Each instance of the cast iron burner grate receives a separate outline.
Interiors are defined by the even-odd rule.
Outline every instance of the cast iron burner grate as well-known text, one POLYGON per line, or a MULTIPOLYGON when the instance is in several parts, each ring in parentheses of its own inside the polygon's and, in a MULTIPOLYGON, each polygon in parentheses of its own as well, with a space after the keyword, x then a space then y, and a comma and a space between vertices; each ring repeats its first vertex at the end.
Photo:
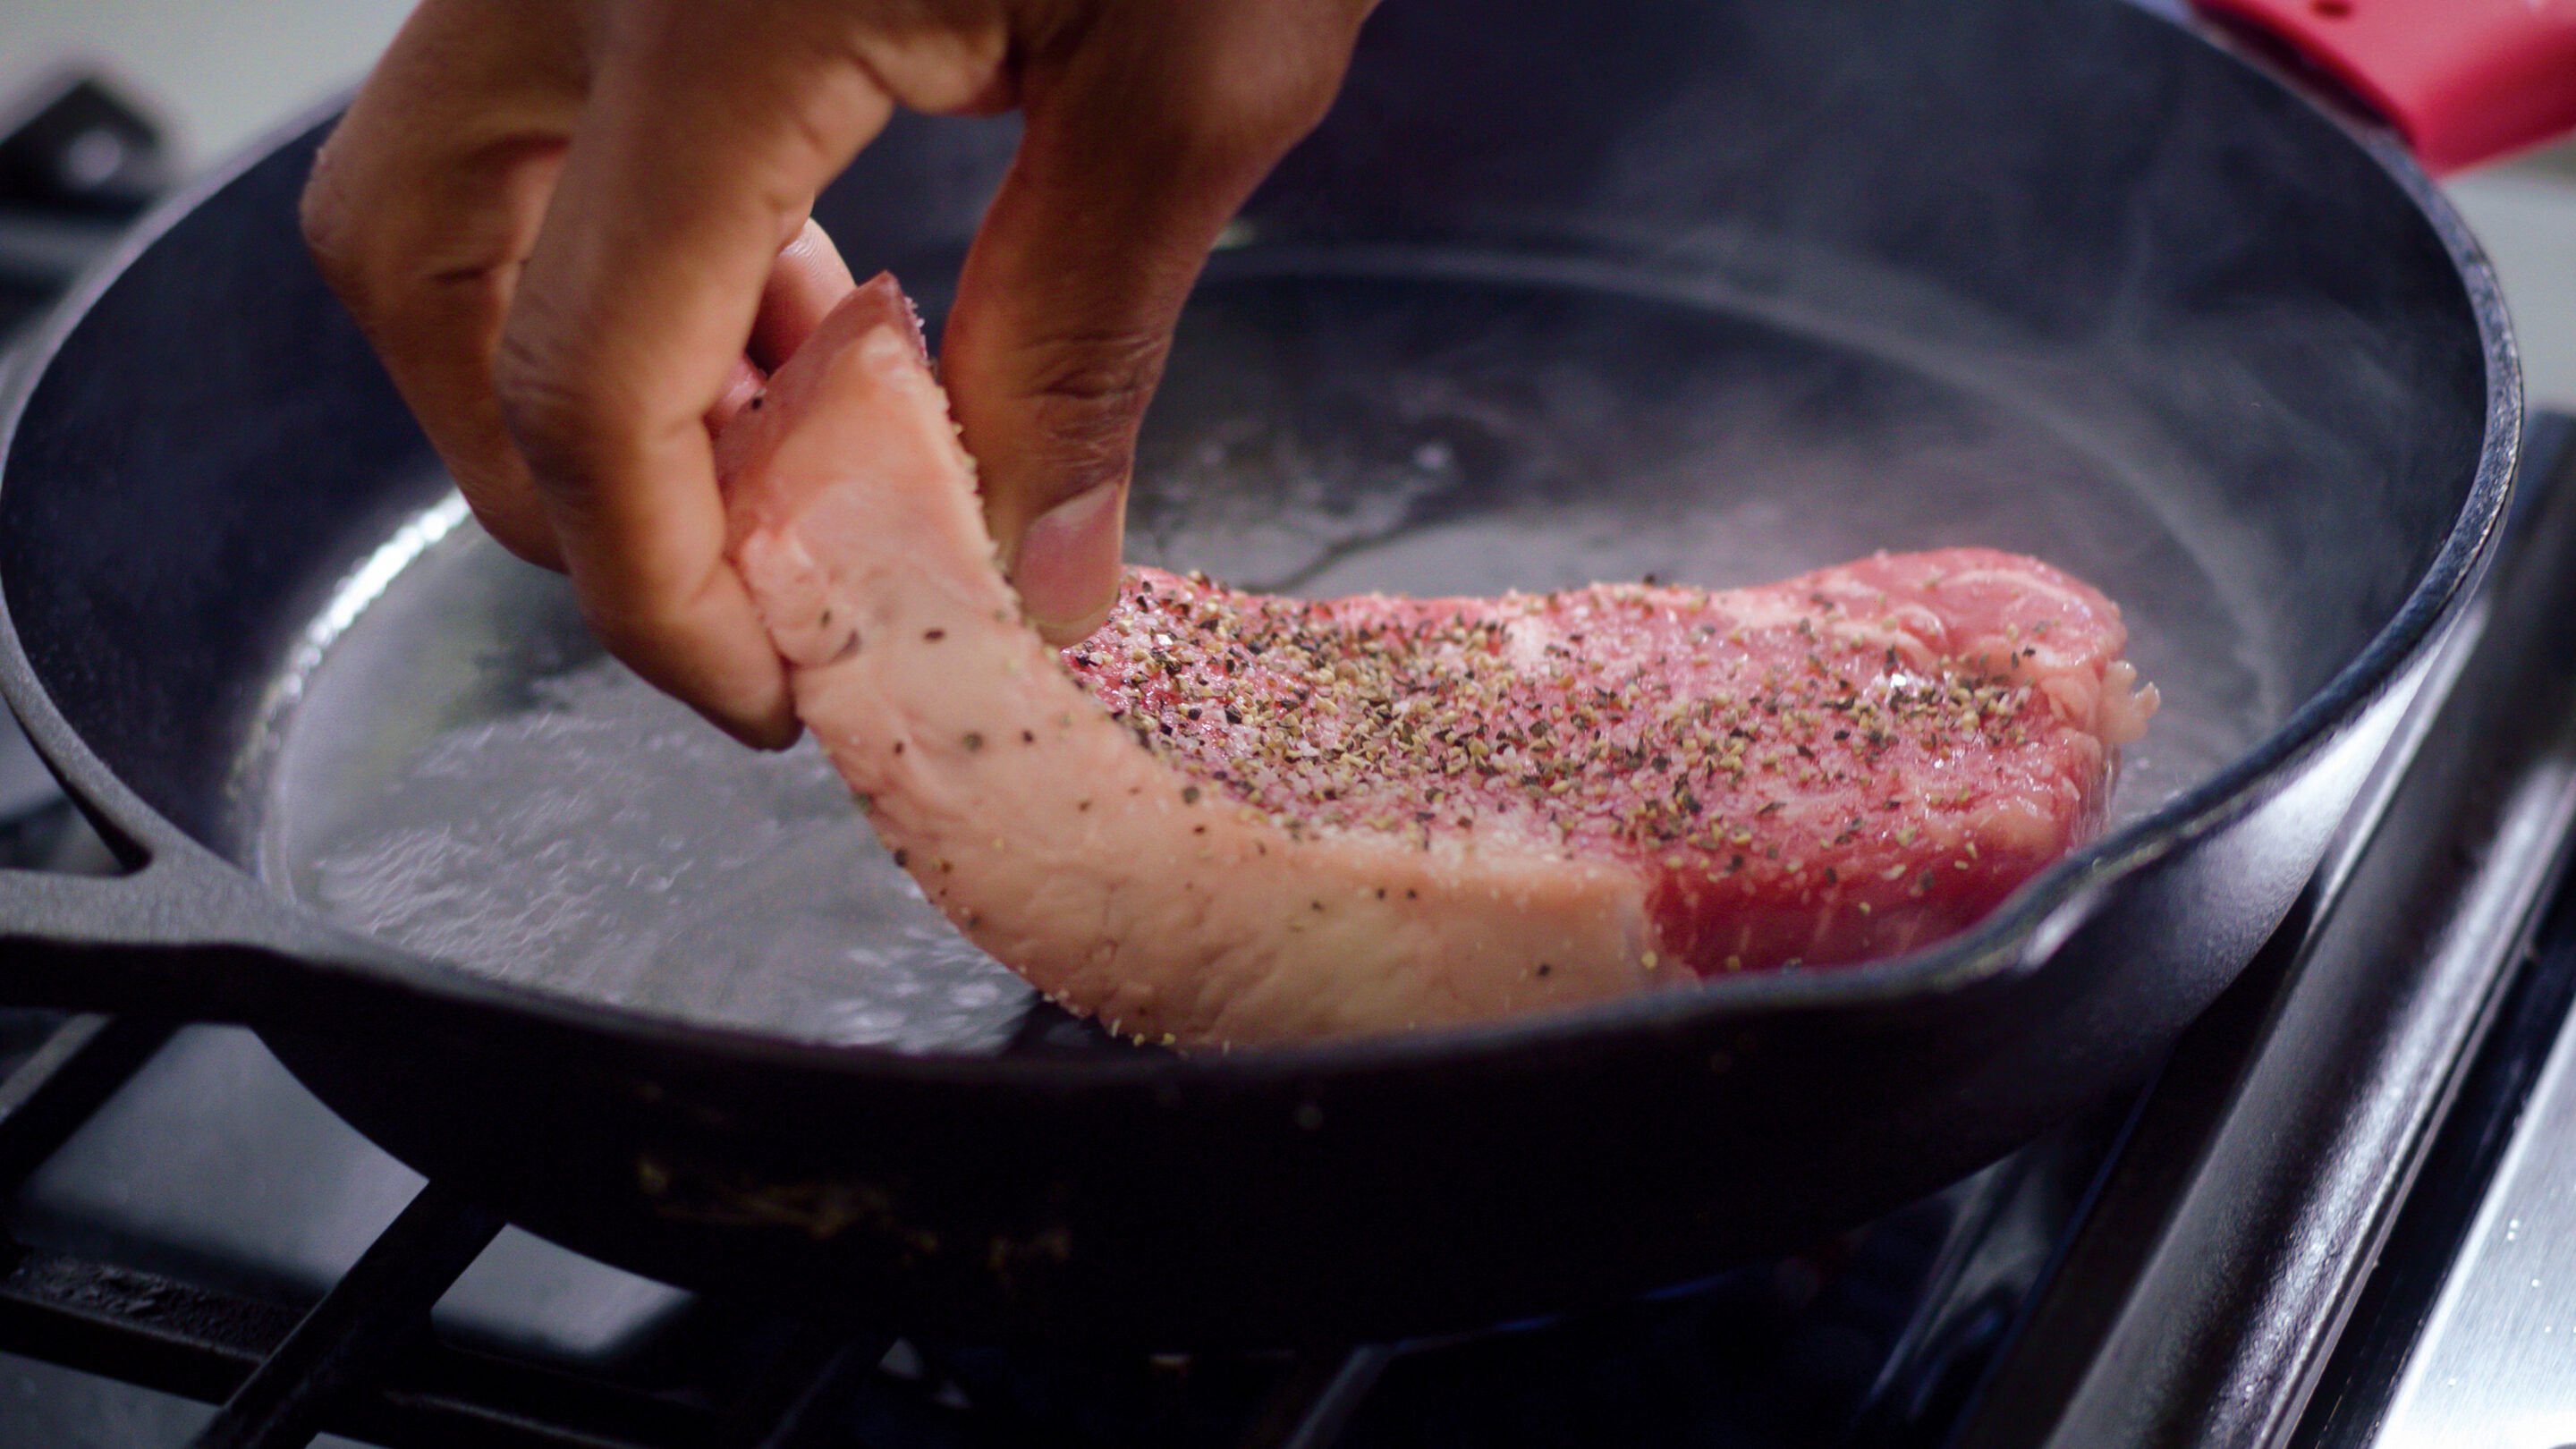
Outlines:
MULTIPOLYGON (((0 1351, 220 1406, 191 1443, 237 1449, 303 1445, 323 1430, 382 1446, 816 1446, 1199 1445, 1271 1449, 1466 1443, 1796 1445, 1922 1442, 1918 1421, 1946 1416, 2002 1335, 2009 1303, 2023 1296, 2105 1144, 2102 1123, 2054 1138, 1978 1177, 1808 1253, 1597 1313, 1436 1341, 1264 1356, 1141 1358, 989 1348, 704 1307, 675 1338, 608 1372, 576 1372, 444 1342, 428 1329, 428 1310, 502 1227, 497 1217, 433 1181, 317 1304, 293 1305, 73 1252, 8 1240, 0 1293, 0 1351), (1975 1308, 1943 1324, 1937 1307, 1954 1300, 1975 1308)), ((19 1060, 0 1086, 0 1193, 12 1194, 171 1039, 167 1023, 19 1012, 0 1018, 19 1060)))

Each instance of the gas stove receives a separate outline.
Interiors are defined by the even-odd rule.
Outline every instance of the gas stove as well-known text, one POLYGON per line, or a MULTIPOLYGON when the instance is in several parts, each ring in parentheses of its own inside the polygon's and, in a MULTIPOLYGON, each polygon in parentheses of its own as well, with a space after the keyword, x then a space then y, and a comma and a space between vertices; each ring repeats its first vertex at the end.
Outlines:
MULTIPOLYGON (((0 1189, 9 1195, 0 1302, 0 1446, 375 1445, 1587 1445, 1972 1446, 2561 1444, 2546 1415, 2576 1396, 2549 1341, 2576 1319, 2551 1261, 2569 1231, 2562 1119, 2576 1108, 2576 1035, 2563 1031, 2576 990, 2576 893, 2559 885, 2576 806, 2576 683, 2560 667, 2576 637, 2576 424, 2546 416, 2533 428, 2529 486, 2494 574, 2306 898, 2235 988, 2185 1036, 2157 1081, 1941 1192, 1800 1253, 1600 1311, 1420 1342, 1324 1346, 1278 1355, 1155 1356, 957 1343, 866 1320, 804 1321, 651 1282, 526 1236, 376 1150, 308 1096, 240 1029, 31 1011, 0 1014, 0 1189)), ((104 852, 58 804, 21 817, 4 842, 22 866, 103 869, 104 852)))
MULTIPOLYGON (((2509 541, 2471 614, 2306 897, 2237 985, 2180 1043, 2157 1080, 1948 1189, 1801 1252, 1603 1310, 1431 1340, 1246 1355, 1162 1355, 949 1342, 867 1314, 811 1322, 646 1280, 507 1227, 445 1184, 423 1180, 330 1115, 246 1032, 228 1026, 0 1010, 0 1447, 220 1445, 1340 1445, 2115 1446, 2173 1444, 2547 1448, 2576 1442, 2576 1194, 2566 1143, 2576 1140, 2576 893, 2561 882, 2576 809, 2576 706, 2576 424, 2541 416, 2509 541)), ((2550 287, 2576 239, 2576 170, 2562 153, 2461 183, 2460 200, 2493 244, 2522 328, 2535 403, 2576 404, 2576 284, 2550 287)), ((0 758, 0 865, 105 870, 105 852, 18 756, 0 758)), ((116 226, 112 210, 63 226, 0 213, 0 262, 55 281, 116 226)), ((257 127, 182 118, 177 133, 229 146, 257 127)), ((381 35, 354 20, 327 35, 357 57, 381 35)))

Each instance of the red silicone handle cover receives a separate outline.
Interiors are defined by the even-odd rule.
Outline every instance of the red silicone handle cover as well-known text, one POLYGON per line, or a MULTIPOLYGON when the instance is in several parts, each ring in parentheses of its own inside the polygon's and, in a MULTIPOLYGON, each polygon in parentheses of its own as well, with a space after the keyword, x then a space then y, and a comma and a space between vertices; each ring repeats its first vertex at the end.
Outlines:
POLYGON ((2286 41, 2367 101, 2400 130, 2426 168, 2441 174, 2576 128, 2576 0, 2201 0, 2204 9, 2252 24, 2286 41))

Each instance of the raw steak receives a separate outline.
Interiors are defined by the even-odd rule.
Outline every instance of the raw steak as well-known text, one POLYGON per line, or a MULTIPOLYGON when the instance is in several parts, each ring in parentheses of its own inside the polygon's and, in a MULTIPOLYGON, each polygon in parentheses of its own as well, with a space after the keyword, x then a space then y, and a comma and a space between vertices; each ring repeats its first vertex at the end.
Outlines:
POLYGON ((1747 970, 1826 966, 1907 950, 1968 925, 2098 824, 2117 756, 2156 703, 2123 660, 2118 610, 2091 588, 2039 562, 1979 549, 1872 558, 1761 588, 1721 592, 1633 583, 1496 599, 1296 601, 1137 568, 1105 628, 1060 656, 1024 625, 981 522, 972 477, 902 294, 882 276, 851 297, 718 440, 738 563, 791 670, 797 705, 899 863, 964 932, 1055 999, 1138 1038, 1195 1045, 1267 1043, 1494 1017, 1747 970))

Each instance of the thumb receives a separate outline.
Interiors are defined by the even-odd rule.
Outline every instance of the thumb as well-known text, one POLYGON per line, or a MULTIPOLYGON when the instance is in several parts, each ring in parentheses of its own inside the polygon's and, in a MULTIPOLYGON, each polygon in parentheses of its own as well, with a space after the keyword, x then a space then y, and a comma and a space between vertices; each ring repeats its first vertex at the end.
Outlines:
POLYGON ((1084 637, 1104 618, 1118 590, 1125 499, 1138 425, 1161 373, 1176 316, 1220 229, 1273 163, 1319 119, 1337 86, 1355 25, 1283 48, 1244 17, 1302 6, 1179 6, 1198 22, 1090 27, 1056 58, 1033 56, 1020 75, 1024 139, 971 248, 943 340, 941 363, 968 449, 978 460, 986 517, 1032 623, 1060 644, 1084 637))

